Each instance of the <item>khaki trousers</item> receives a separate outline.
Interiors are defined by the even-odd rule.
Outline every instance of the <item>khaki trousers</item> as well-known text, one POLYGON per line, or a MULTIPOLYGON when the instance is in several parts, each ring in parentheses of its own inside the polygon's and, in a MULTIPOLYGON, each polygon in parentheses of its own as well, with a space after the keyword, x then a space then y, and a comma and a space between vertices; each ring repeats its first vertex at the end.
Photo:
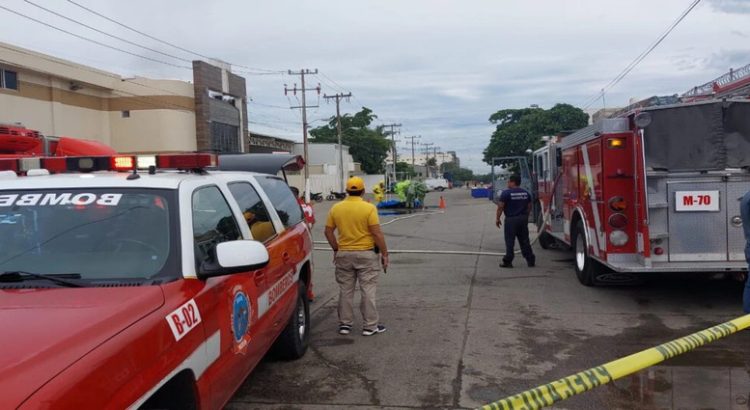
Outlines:
POLYGON ((363 329, 374 329, 379 323, 379 318, 376 306, 376 290, 380 269, 380 255, 369 250, 367 251, 339 251, 335 259, 335 276, 340 288, 338 311, 339 323, 345 325, 353 325, 353 303, 355 286, 358 280, 361 293, 360 309, 363 319, 363 329))

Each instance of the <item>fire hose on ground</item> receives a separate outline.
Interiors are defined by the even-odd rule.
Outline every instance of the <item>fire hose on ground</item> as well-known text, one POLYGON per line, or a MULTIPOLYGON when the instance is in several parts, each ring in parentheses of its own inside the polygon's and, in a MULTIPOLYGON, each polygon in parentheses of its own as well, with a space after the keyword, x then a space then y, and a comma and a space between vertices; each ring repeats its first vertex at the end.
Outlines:
MULTIPOLYGON (((389 253, 394 254, 429 254, 483 256, 494 256, 492 257, 504 256, 504 253, 494 252, 468 251, 433 250, 389 250, 389 253)), ((386 226, 394 222, 419 216, 441 214, 445 211, 433 212, 417 213, 392 219, 381 224, 381 227, 386 226)), ((549 212, 547 212, 543 215, 542 224, 536 235, 530 242, 532 246, 536 243, 543 232, 543 228, 548 221, 549 216, 549 212)), ((315 247, 314 250, 323 251, 332 251, 332 249, 327 247, 315 247)), ((314 244, 328 244, 328 241, 314 241, 314 244)), ((520 250, 516 250, 515 253, 520 255, 520 250)))

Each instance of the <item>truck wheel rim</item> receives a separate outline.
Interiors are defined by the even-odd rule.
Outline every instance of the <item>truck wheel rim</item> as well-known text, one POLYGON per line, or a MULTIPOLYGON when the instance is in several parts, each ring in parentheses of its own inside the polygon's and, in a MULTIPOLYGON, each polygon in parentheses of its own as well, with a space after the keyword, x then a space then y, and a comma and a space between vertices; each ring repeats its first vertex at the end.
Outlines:
POLYGON ((585 266, 585 261, 586 257, 585 250, 585 240, 582 234, 579 234, 576 240, 576 249, 575 251, 576 263, 579 271, 583 271, 585 266))
POLYGON ((305 335, 306 331, 306 321, 304 303, 298 303, 297 315, 298 325, 298 332, 300 340, 304 340, 305 335))

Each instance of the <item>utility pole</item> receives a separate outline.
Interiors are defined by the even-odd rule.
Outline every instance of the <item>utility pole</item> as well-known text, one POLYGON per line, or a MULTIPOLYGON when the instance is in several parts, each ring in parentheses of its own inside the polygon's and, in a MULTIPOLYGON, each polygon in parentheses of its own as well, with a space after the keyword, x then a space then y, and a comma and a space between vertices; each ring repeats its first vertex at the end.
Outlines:
POLYGON ((429 167, 428 163, 430 147, 434 145, 434 143, 423 143, 421 144, 424 148, 425 162, 425 169, 426 173, 425 177, 428 178, 429 176, 429 167))
POLYGON ((284 92, 286 96, 289 91, 292 91, 296 97, 297 91, 301 91, 302 99, 301 106, 289 107, 293 109, 302 109, 302 114, 303 136, 304 166, 305 192, 305 200, 308 204, 310 201, 310 187, 308 162, 308 129, 307 116, 306 112, 307 108, 314 108, 319 106, 308 106, 306 103, 306 91, 317 91, 318 95, 320 95, 321 88, 319 83, 316 88, 305 88, 305 75, 313 74, 317 74, 318 70, 302 69, 296 72, 288 69, 288 75, 299 75, 301 78, 301 88, 298 89, 295 82, 293 89, 290 90, 285 83, 284 92))
POLYGON ((411 159, 411 164, 413 169, 415 165, 415 140, 419 139, 422 137, 420 136, 408 136, 410 137, 405 137, 405 139, 409 139, 411 143, 411 154, 412 152, 411 159))
POLYGON ((342 134, 342 130, 340 110, 340 101, 345 98, 348 102, 352 95, 350 91, 348 94, 339 93, 329 96, 324 94, 323 98, 328 101, 329 100, 334 99, 336 103, 337 132, 338 136, 339 161, 340 183, 340 192, 345 192, 345 173, 343 163, 342 134))
MULTIPOLYGON (((434 147, 433 148, 433 158, 435 159, 436 169, 436 174, 439 173, 439 169, 440 169, 437 164, 437 152, 440 147, 436 146, 434 147)), ((437 174, 436 177, 439 177, 437 174)))
MULTIPOLYGON (((383 125, 383 128, 391 128, 389 133, 391 137, 392 141, 393 159, 393 175, 395 180, 396 178, 397 150, 395 135, 396 133, 395 128, 399 128, 403 125, 401 124, 392 123, 383 125)), ((386 180, 387 188, 390 188, 391 181, 387 172, 386 173, 386 180)))

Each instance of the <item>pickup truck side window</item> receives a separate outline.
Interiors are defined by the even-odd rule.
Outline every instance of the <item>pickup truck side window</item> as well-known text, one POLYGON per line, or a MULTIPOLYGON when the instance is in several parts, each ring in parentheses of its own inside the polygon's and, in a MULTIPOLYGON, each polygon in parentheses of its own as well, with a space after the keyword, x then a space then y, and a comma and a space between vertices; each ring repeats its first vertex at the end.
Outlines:
POLYGON ((252 185, 246 182, 236 182, 228 185, 233 197, 237 202, 250 229, 253 239, 261 242, 265 242, 275 236, 276 232, 271 218, 265 205, 252 185))
POLYGON ((300 206, 297 200, 284 180, 276 177, 257 177, 256 179, 268 196, 285 227, 290 227, 300 223, 303 219, 303 214, 300 206))
POLYGON ((218 187, 214 186, 197 189, 193 194, 192 203, 193 231, 196 265, 197 269, 205 262, 214 262, 216 245, 223 242, 241 239, 241 235, 235 219, 227 202, 218 187))

